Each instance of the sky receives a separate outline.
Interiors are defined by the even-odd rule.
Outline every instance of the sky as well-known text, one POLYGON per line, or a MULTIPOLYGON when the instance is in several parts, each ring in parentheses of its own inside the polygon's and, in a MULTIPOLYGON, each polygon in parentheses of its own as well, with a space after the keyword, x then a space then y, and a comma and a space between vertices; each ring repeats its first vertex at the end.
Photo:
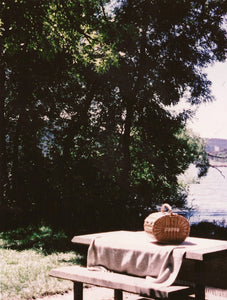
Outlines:
POLYGON ((208 76, 208 78, 212 83, 212 88, 211 86, 212 93, 215 98, 214 102, 209 102, 205 104, 201 104, 198 109, 196 114, 193 118, 193 120, 189 122, 188 127, 198 134, 204 138, 222 138, 227 139, 227 62, 222 63, 216 63, 205 70, 208 76))

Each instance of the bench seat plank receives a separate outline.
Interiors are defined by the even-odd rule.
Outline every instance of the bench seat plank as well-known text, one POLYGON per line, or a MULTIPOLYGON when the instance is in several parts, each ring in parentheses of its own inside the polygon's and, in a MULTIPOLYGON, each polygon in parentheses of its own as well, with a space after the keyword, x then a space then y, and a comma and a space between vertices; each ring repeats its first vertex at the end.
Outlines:
POLYGON ((193 292, 190 287, 186 286, 170 286, 166 287, 157 285, 151 283, 147 280, 143 278, 137 277, 116 273, 100 271, 92 271, 84 267, 76 266, 68 266, 51 270, 49 273, 50 276, 73 281, 74 282, 80 282, 116 290, 120 290, 137 294, 142 296, 149 297, 153 297, 159 299, 171 298, 175 296, 185 296, 190 294, 193 292))

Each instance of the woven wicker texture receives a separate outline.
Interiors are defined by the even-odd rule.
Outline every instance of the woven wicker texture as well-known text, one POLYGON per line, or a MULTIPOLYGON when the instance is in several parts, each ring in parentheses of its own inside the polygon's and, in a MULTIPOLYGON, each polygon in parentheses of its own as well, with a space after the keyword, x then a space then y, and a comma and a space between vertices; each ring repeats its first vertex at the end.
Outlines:
POLYGON ((166 203, 162 205, 161 212, 153 213, 148 216, 144 221, 144 230, 154 239, 161 243, 180 243, 184 241, 189 234, 190 230, 190 226, 188 220, 184 217, 173 213, 170 205, 166 203), (165 208, 167 208, 169 212, 165 212, 165 208))

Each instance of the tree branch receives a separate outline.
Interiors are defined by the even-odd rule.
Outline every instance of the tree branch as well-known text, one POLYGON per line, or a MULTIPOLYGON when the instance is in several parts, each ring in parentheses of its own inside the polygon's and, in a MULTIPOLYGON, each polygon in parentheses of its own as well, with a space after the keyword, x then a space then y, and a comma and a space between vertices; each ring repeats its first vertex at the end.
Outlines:
POLYGON ((214 158, 227 159, 227 156, 220 156, 211 154, 207 152, 207 155, 214 158))
POLYGON ((106 21, 108 21, 105 11, 104 7, 103 2, 104 1, 100 0, 100 3, 104 17, 106 21))
POLYGON ((217 167, 213 165, 210 165, 209 163, 209 167, 216 169, 221 175, 224 179, 225 177, 225 176, 221 170, 217 167))

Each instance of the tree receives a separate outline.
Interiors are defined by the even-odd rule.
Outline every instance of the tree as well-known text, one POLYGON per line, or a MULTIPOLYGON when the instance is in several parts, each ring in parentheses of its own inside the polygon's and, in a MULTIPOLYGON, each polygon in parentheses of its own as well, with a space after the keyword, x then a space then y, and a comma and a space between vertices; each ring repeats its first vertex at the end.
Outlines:
MULTIPOLYGON (((210 89, 210 83, 203 71, 204 67, 216 60, 224 61, 226 55, 225 48, 225 30, 221 27, 227 9, 222 1, 138 1, 123 1, 112 13, 104 28, 106 38, 108 42, 115 43, 115 48, 119 55, 119 68, 112 68, 103 75, 104 87, 98 98, 94 99, 95 106, 100 108, 95 124, 97 128, 95 140, 99 141, 97 152, 103 144, 102 161, 108 162, 108 174, 111 173, 119 189, 118 202, 116 201, 116 212, 119 207, 128 209, 129 215, 133 215, 133 209, 142 211, 141 207, 149 208, 158 203, 166 201, 176 205, 183 205, 186 195, 178 185, 177 176, 185 170, 189 164, 194 162, 201 169, 201 173, 205 174, 207 160, 200 147, 191 142, 191 138, 180 134, 185 127, 191 112, 185 112, 175 117, 167 111, 167 106, 177 104, 183 96, 193 105, 212 100, 210 89), (111 143, 104 142, 104 137, 111 143), (116 112, 113 119, 112 111, 116 112)), ((128 215, 124 210, 123 215, 128 215)))
POLYGON ((134 0, 122 1, 111 12, 107 1, 35 1, 27 0, 3 2, 1 9, 1 45, 2 89, 1 98, 4 111, 1 115, 1 124, 5 124, 5 132, 1 132, 1 157, 6 157, 7 173, 1 183, 1 190, 8 206, 21 208, 29 217, 27 222, 45 220, 59 226, 63 226, 62 222, 73 230, 100 230, 125 226, 138 227, 148 210, 165 201, 179 206, 185 203, 186 193, 178 183, 177 177, 193 162, 205 170, 206 164, 203 149, 193 138, 184 133, 190 113, 186 111, 178 115, 170 114, 167 106, 176 104, 185 96, 191 104, 197 104, 211 99, 209 87, 210 83, 201 69, 212 61, 225 59, 225 32, 221 26, 226 11, 222 1, 160 1, 134 0))
MULTIPOLYGON (((225 57, 225 31, 221 26, 226 10, 223 1, 145 1, 147 0, 137 1, 123 1, 121 6, 115 9, 114 14, 115 20, 111 20, 117 30, 117 34, 108 34, 116 41, 116 47, 120 55, 117 76, 110 78, 113 85, 112 90, 119 89, 118 96, 122 101, 124 120, 124 131, 122 135, 122 143, 123 163, 122 176, 129 190, 131 176, 139 169, 133 170, 133 152, 129 149, 136 149, 135 138, 138 134, 141 140, 139 148, 143 154, 141 163, 146 161, 149 166, 153 165, 148 173, 153 174, 156 179, 161 179, 160 183, 166 183, 172 186, 176 185, 175 176, 184 170, 185 164, 181 165, 180 161, 187 145, 179 139, 178 130, 185 127, 186 121, 190 114, 186 111, 175 118, 165 110, 166 106, 178 103, 183 96, 188 98, 188 102, 195 104, 211 100, 210 83, 203 72, 203 68, 215 60, 223 61, 225 57), (137 131, 137 135, 132 133, 137 131)), ((189 157, 185 155, 186 161, 190 161, 189 157)), ((169 191, 169 196, 173 193, 169 191)))
MULTIPOLYGON (((84 116, 87 112, 83 106, 82 99, 85 88, 91 88, 92 82, 84 84, 82 72, 86 71, 87 61, 91 60, 94 70, 89 72, 94 74, 96 69, 101 70, 112 61, 111 54, 111 47, 102 42, 101 35, 95 32, 97 25, 96 17, 101 9, 96 2, 73 1, 65 3, 61 0, 51 1, 16 1, 12 0, 2 2, 0 10, 0 31, 1 47, 0 51, 1 59, 0 65, 1 87, 0 95, 1 105, 0 123, 1 127, 0 153, 1 157, 1 179, 0 190, 1 208, 24 211, 28 214, 38 207, 44 212, 49 190, 47 186, 49 181, 48 172, 49 165, 53 163, 53 157, 44 158, 47 156, 44 148, 48 134, 53 137, 60 127, 64 129, 66 125, 66 120, 60 116, 64 113, 71 115, 79 108, 84 116), (95 46, 103 59, 101 65, 92 51, 95 46), (81 104, 81 109, 77 102, 78 98, 81 104), (104 53, 102 47, 109 52, 104 53)), ((85 108, 89 106, 91 100, 85 100, 85 108)), ((66 140, 70 144, 70 133, 66 140)), ((67 151, 65 146, 64 155, 67 151)), ((33 215, 28 219, 33 219, 33 215)), ((37 214, 41 213, 38 209, 37 214)))

